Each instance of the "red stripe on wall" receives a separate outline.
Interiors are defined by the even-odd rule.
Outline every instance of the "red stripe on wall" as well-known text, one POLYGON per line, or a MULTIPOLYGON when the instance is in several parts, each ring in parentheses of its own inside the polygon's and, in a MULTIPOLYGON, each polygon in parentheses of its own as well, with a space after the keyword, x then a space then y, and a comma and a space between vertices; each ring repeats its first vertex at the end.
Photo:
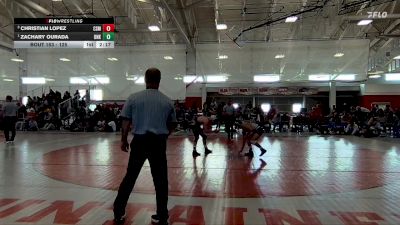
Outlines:
POLYGON ((185 107, 188 108, 190 107, 194 108, 192 107, 201 108, 202 106, 202 98, 200 97, 186 97, 185 102, 185 107))
POLYGON ((390 102, 390 104, 393 109, 398 108, 400 108, 400 96, 398 95, 367 95, 365 96, 361 96, 360 99, 360 104, 361 106, 369 109, 370 107, 371 109, 371 104, 374 102, 390 102))

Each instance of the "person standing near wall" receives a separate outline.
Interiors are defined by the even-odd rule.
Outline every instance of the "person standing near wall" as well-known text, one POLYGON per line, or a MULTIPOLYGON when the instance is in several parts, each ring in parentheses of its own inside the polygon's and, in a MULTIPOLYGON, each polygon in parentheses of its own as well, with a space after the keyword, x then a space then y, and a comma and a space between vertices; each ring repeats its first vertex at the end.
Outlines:
POLYGON ((228 139, 230 142, 233 138, 233 127, 235 119, 235 109, 232 104, 232 100, 229 100, 227 104, 227 105, 224 106, 223 110, 223 114, 225 118, 225 129, 228 135, 228 139))
POLYGON ((125 176, 119 188, 117 197, 114 202, 114 221, 118 224, 123 224, 125 220, 125 209, 130 195, 134 187, 137 178, 146 159, 149 160, 152 175, 156 193, 156 198, 157 210, 156 215, 151 216, 152 222, 162 225, 168 224, 168 218, 169 218, 167 206, 168 198, 168 177, 166 151, 166 145, 168 136, 174 129, 176 125, 176 114, 172 101, 158 90, 161 77, 161 72, 155 68, 151 68, 146 71, 145 76, 146 90, 131 95, 125 103, 121 115, 123 118, 122 127, 121 150, 128 153, 129 145, 127 139, 130 126, 132 124, 133 139, 130 145, 131 151, 127 171, 125 176))
POLYGON ((17 120, 18 106, 14 103, 12 103, 12 96, 7 95, 9 96, 6 96, 6 102, 3 106, 2 111, 3 109, 3 114, 4 120, 3 118, 4 123, 4 127, 5 141, 8 145, 8 143, 13 143, 16 135, 16 131, 15 126, 17 120), (11 139, 9 135, 11 131, 11 139))

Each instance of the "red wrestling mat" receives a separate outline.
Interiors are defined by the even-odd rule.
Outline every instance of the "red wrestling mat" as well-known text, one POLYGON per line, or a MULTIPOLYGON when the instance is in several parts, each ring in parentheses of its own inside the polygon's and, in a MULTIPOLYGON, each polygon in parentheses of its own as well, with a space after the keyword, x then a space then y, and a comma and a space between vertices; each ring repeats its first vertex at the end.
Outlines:
MULTIPOLYGON (((224 137, 210 137, 209 147, 214 151, 208 157, 201 156, 194 160, 191 155, 192 143, 188 138, 178 137, 168 140, 169 194, 175 196, 253 198, 268 196, 301 196, 354 191, 378 187, 397 180, 400 170, 400 161, 397 154, 391 154, 391 150, 381 152, 370 150, 378 146, 371 146, 369 150, 340 138, 325 139, 318 137, 283 137, 265 138, 262 143, 269 151, 262 157, 258 158, 259 150, 254 148, 255 156, 252 160, 238 156, 237 152, 240 148, 240 140, 228 146, 224 137)), ((129 155, 119 150, 119 142, 112 143, 102 142, 94 145, 85 145, 55 150, 44 155, 38 162, 35 168, 43 174, 54 179, 80 185, 113 190, 117 189, 125 173, 129 155)), ((146 163, 142 170, 133 192, 154 194, 154 190, 150 169, 146 163)), ((203 152, 200 139, 198 145, 198 152, 203 152)))

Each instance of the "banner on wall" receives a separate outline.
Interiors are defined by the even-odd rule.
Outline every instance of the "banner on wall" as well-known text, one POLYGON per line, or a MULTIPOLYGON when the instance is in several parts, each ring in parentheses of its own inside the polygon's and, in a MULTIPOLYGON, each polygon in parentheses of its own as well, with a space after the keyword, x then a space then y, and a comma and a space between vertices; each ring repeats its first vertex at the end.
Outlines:
POLYGON ((238 94, 238 88, 220 88, 219 90, 219 94, 224 95, 231 95, 238 94))
POLYGON ((277 93, 275 94, 282 95, 292 95, 299 94, 298 92, 298 88, 292 87, 281 87, 277 88, 277 93))
POLYGON ((263 95, 272 95, 276 93, 275 89, 273 88, 265 87, 261 87, 263 88, 258 88, 258 94, 263 95))
POLYGON ((255 94, 255 92, 253 88, 239 88, 239 94, 242 95, 251 95, 255 94))
POLYGON ((303 87, 305 88, 300 88, 298 91, 299 94, 306 95, 313 95, 318 93, 318 89, 316 88, 307 88, 303 87))
POLYGON ((289 93, 289 88, 285 87, 281 87, 277 88, 277 94, 284 95, 288 95, 289 93))
POLYGON ((276 88, 268 87, 262 87, 258 88, 220 88, 219 90, 219 94, 224 95, 233 95, 237 94, 242 95, 252 95, 256 94, 265 95, 312 95, 317 94, 319 90, 316 88, 312 88, 284 87, 274 87, 276 88))

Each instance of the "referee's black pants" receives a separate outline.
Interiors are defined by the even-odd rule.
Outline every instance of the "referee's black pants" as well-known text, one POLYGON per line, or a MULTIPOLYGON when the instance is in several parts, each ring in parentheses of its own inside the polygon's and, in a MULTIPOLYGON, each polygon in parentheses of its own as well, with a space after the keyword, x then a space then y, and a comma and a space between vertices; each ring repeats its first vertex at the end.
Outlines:
POLYGON ((15 116, 5 116, 3 122, 4 120, 4 133, 6 141, 14 141, 14 139, 16 135, 16 130, 15 126, 17 121, 17 117, 15 116), (10 130, 11 132, 11 139, 10 136, 10 130))
POLYGON ((125 214, 125 209, 129 198, 141 169, 146 159, 150 160, 149 161, 156 193, 157 214, 161 220, 168 218, 168 211, 167 207, 168 199, 168 177, 166 153, 166 147, 167 135, 157 135, 152 133, 148 133, 144 135, 139 135, 135 134, 133 139, 130 145, 131 149, 127 172, 119 188, 117 197, 114 202, 114 216, 119 217, 125 214))
POLYGON ((228 116, 226 117, 226 121, 225 125, 226 127, 226 131, 228 135, 228 140, 233 139, 234 125, 235 121, 235 117, 232 115, 233 116, 228 116))

